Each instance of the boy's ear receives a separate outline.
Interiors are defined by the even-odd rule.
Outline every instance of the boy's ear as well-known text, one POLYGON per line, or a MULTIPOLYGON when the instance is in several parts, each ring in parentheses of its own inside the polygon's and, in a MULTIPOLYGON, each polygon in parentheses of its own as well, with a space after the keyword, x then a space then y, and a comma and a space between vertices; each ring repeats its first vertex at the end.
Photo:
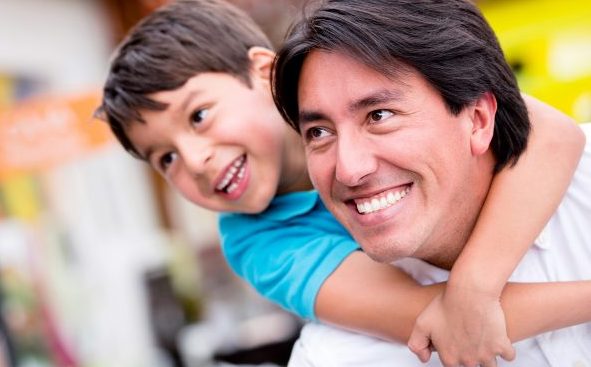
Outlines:
POLYGON ((273 51, 263 47, 255 46, 248 49, 248 55, 251 65, 251 70, 252 76, 256 76, 265 80, 270 80, 272 69, 272 65, 275 57, 275 53, 273 51))
POLYGON ((483 155, 489 148, 494 133, 495 121, 497 106, 496 98, 492 92, 486 92, 475 101, 475 103, 469 107, 469 111, 472 124, 471 129, 471 136, 470 140, 472 153, 474 155, 483 155))

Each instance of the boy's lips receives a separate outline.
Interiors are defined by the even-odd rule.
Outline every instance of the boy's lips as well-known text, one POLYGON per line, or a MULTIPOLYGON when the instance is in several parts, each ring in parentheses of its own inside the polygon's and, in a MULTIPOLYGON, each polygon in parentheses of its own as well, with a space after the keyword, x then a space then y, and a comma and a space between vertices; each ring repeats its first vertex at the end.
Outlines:
POLYGON ((215 191, 219 194, 225 195, 228 199, 236 199, 241 196, 246 187, 246 170, 247 166, 246 161, 246 155, 241 155, 229 164, 219 176, 220 177, 216 180, 215 191))

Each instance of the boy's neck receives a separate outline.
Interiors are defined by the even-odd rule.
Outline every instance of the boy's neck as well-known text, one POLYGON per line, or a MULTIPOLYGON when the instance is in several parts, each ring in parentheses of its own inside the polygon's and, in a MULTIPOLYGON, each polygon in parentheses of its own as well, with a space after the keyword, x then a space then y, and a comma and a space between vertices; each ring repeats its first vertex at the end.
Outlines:
POLYGON ((283 163, 282 177, 280 186, 278 187, 277 194, 278 195, 294 192, 312 190, 313 186, 308 175, 303 145, 299 134, 287 127, 285 147, 285 159, 283 163))
POLYGON ((294 192, 307 191, 311 190, 314 188, 306 174, 298 178, 285 187, 278 190, 277 195, 285 194, 294 192))

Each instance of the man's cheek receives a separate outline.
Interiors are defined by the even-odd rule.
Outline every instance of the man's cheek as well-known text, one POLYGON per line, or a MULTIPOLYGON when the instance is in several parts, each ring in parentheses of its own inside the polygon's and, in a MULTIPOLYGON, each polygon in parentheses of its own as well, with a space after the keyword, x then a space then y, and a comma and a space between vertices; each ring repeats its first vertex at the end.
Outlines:
POLYGON ((320 160, 316 157, 312 156, 308 156, 308 172, 311 181, 314 187, 319 191, 324 191, 326 188, 326 176, 328 173, 326 169, 320 163, 319 165, 320 160))

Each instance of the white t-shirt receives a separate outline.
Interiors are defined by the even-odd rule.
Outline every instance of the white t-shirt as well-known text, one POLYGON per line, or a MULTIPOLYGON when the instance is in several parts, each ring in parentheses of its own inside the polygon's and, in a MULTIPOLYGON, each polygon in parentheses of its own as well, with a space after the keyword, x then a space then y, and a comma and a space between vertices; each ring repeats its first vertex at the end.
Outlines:
MULTIPOLYGON (((570 185, 559 207, 534 244, 517 267, 510 280, 517 282, 534 282, 584 280, 591 280, 591 123, 582 125, 587 137, 585 151, 570 185)), ((428 364, 422 364, 406 345, 387 342, 367 336, 316 323, 309 323, 303 329, 299 339, 294 346, 289 367, 337 367, 360 366, 368 367, 395 366, 400 367, 441 366, 438 356, 434 354, 428 364)), ((591 367, 591 323, 584 324, 547 333, 516 343, 517 358, 511 363, 498 359, 498 366, 541 367, 545 366, 562 367, 591 367)), ((448 272, 416 259, 404 259, 396 263, 422 284, 444 281, 448 278, 448 272)), ((552 172, 548 172, 549 180, 552 176, 552 172)))

